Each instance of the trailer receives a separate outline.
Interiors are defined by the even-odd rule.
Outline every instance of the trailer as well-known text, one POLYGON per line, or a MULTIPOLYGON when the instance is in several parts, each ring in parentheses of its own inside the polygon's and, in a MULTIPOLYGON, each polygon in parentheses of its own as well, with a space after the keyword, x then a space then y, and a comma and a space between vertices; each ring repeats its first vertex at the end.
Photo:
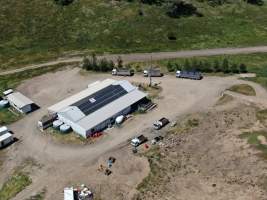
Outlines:
POLYGON ((169 124, 170 121, 166 118, 162 117, 164 118, 162 118, 159 120, 153 123, 154 129, 158 130, 162 128, 168 124, 169 124))
POLYGON ((201 73, 197 71, 182 71, 178 70, 177 72, 176 70, 176 77, 179 78, 183 78, 197 80, 201 80, 203 77, 201 73))
POLYGON ((0 148, 2 148, 10 144, 14 141, 13 135, 10 133, 8 132, 0 136, 0 148))
POLYGON ((147 69, 149 70, 144 70, 143 75, 144 73, 144 77, 161 77, 165 74, 161 73, 160 69, 147 69))
POLYGON ((120 69, 114 68, 112 71, 112 75, 115 76, 133 76, 134 74, 134 70, 132 69, 124 69, 126 68, 120 69))
POLYGON ((52 126, 53 122, 56 120, 57 116, 56 114, 51 114, 53 115, 46 115, 41 118, 38 122, 38 127, 42 130, 44 130, 51 126, 52 126))

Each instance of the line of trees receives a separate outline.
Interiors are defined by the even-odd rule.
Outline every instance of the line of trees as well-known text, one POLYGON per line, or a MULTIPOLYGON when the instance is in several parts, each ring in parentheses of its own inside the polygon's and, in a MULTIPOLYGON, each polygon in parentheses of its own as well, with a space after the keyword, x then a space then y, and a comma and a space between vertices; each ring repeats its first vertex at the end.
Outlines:
POLYGON ((113 70, 115 67, 120 69, 121 68, 131 68, 131 66, 130 65, 126 65, 124 66, 122 58, 119 55, 118 57, 116 61, 117 61, 116 65, 112 60, 108 60, 105 58, 98 59, 95 53, 94 53, 89 56, 84 57, 82 62, 81 65, 82 68, 89 71, 106 72, 113 70))
POLYGON ((209 73, 215 72, 216 73, 220 72, 227 73, 247 73, 247 67, 244 63, 238 64, 234 63, 230 63, 228 59, 226 58, 221 62, 218 60, 216 60, 212 62, 210 62, 206 60, 205 61, 199 60, 201 61, 195 60, 195 59, 191 61, 187 59, 188 60, 185 60, 183 64, 181 64, 173 62, 168 62, 166 67, 169 72, 172 72, 176 70, 198 71, 202 72, 209 73))
POLYGON ((95 56, 97 55, 93 53, 91 56, 84 57, 82 62, 81 67, 86 70, 91 71, 105 72, 110 71, 114 68, 115 65, 113 61, 112 60, 108 60, 105 58, 99 59, 95 56))

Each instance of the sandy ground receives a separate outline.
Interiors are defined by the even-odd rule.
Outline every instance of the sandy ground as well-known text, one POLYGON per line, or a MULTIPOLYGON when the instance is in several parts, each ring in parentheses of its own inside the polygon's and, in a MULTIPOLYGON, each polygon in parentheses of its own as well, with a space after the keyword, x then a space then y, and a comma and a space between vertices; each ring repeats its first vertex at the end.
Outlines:
MULTIPOLYGON (((47 108, 57 102, 85 88, 89 83, 107 78, 112 78, 111 75, 103 74, 80 74, 79 69, 75 68, 69 70, 46 74, 26 81, 17 89, 41 106, 41 109, 25 117, 21 120, 9 126, 14 132, 19 141, 7 149, 6 156, 8 157, 3 164, 0 174, 0 186, 10 174, 12 169, 19 164, 25 159, 30 157, 34 159, 43 166, 40 170, 32 175, 33 183, 28 188, 17 195, 14 199, 21 200, 45 188, 47 189, 46 199, 51 200, 63 199, 63 187, 83 183, 89 186, 98 193, 101 193, 101 199, 108 199, 112 195, 112 199, 129 199, 135 190, 135 186, 149 173, 147 159, 133 158, 127 140, 140 133, 143 133, 152 139, 151 125, 154 121, 164 116, 172 120, 176 119, 176 117, 184 114, 204 111, 212 107, 217 100, 222 94, 224 90, 234 84, 246 82, 237 79, 237 77, 206 77, 200 81, 177 79, 173 76, 166 76, 161 78, 153 79, 163 88, 159 98, 155 100, 158 105, 156 109, 144 115, 140 115, 134 116, 134 119, 124 124, 122 128, 114 128, 108 131, 106 136, 94 144, 77 146, 71 145, 63 145, 56 143, 37 129, 36 125, 41 116, 47 112, 47 108), (98 165, 111 155, 116 155, 118 160, 114 167, 114 174, 110 177, 105 177, 97 172, 98 165), (101 190, 102 186, 105 190, 101 190)), ((264 106, 265 102, 261 100, 267 97, 265 90, 253 83, 248 83, 256 88, 257 97, 251 99, 252 102, 258 103, 264 106)), ((148 79, 138 75, 125 78, 115 77, 118 79, 125 79, 136 82, 148 82, 148 79)))
POLYGON ((199 119, 199 126, 183 133, 176 135, 171 135, 163 142, 164 146, 159 150, 163 158, 160 162, 160 168, 165 170, 159 171, 160 175, 155 179, 157 183, 150 183, 157 185, 147 190, 142 194, 140 194, 139 199, 158 199, 165 200, 169 199, 180 200, 211 200, 215 199, 226 200, 249 200, 266 199, 266 171, 266 161, 257 156, 258 151, 250 147, 245 140, 238 137, 244 130, 242 128, 255 128, 256 121, 255 108, 239 102, 226 108, 225 106, 218 108, 211 109, 206 113, 194 114, 187 118, 192 119, 199 119), (168 177, 163 180, 159 177, 168 177))

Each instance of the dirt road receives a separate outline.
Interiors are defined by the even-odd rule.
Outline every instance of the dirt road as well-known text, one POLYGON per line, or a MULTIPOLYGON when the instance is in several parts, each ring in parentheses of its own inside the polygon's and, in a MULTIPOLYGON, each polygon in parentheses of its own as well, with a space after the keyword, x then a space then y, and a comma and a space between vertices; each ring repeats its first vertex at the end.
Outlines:
MULTIPOLYGON (((98 57, 101 58, 105 57, 109 60, 116 60, 118 56, 121 56, 125 63, 146 61, 155 60, 169 59, 185 57, 206 56, 210 56, 227 54, 231 55, 232 54, 243 54, 258 53, 262 53, 267 52, 267 46, 256 46, 256 47, 234 48, 227 48, 209 49, 197 50, 185 51, 167 52, 145 53, 120 54, 113 54, 101 56, 98 57)), ((36 64, 27 66, 12 70, 0 72, 0 75, 5 75, 20 72, 31 69, 41 68, 44 67, 58 64, 63 63, 80 62, 82 59, 82 57, 73 57, 69 58, 60 58, 57 60, 44 63, 40 64, 36 64)))
MULTIPOLYGON (((152 80, 158 82, 163 89, 159 98, 155 100, 158 105, 157 109, 144 115, 136 115, 133 120, 124 124, 122 128, 115 128, 108 131, 105 137, 95 144, 75 146, 69 145, 61 145, 56 143, 43 134, 37 129, 36 125, 41 116, 47 112, 47 107, 85 88, 87 84, 100 79, 111 78, 111 75, 105 74, 94 74, 90 73, 81 75, 76 67, 75 69, 46 74, 26 81, 17 89, 28 96, 41 106, 41 109, 25 117, 21 120, 13 124, 10 127, 18 138, 19 142, 13 145, 8 149, 7 156, 9 159, 5 161, 1 175, 0 181, 0 185, 6 177, 10 175, 12 169, 16 166, 24 159, 30 157, 34 159, 43 166, 38 172, 33 175, 33 182, 27 189, 23 191, 14 198, 19 200, 25 199, 35 192, 47 188, 47 199, 62 199, 62 189, 66 186, 79 183, 91 184, 94 180, 91 175, 97 167, 96 162, 105 155, 110 154, 115 150, 121 148, 121 153, 119 159, 124 160, 125 166, 123 166, 128 177, 134 176, 128 180, 136 180, 130 183, 117 179, 114 175, 110 184, 111 189, 110 194, 115 191, 114 187, 131 189, 135 188, 136 184, 142 180, 142 177, 136 176, 137 171, 126 171, 129 167, 135 164, 135 159, 132 159, 132 163, 127 162, 128 156, 127 152, 131 151, 129 147, 125 147, 128 139, 140 133, 146 134, 150 134, 151 124, 156 120, 164 116, 172 120, 178 116, 189 113, 204 111, 215 103, 224 90, 232 85, 246 82, 233 77, 206 77, 201 81, 196 81, 180 79, 176 79, 175 76, 167 76, 152 80)), ((123 78, 135 82, 148 82, 148 79, 137 75, 136 76, 123 78)), ((266 91, 262 87, 257 87, 256 92, 266 99, 267 95, 266 91)), ((145 175, 144 170, 137 167, 135 169, 145 175)), ((147 164, 141 161, 142 165, 147 166, 147 164)))

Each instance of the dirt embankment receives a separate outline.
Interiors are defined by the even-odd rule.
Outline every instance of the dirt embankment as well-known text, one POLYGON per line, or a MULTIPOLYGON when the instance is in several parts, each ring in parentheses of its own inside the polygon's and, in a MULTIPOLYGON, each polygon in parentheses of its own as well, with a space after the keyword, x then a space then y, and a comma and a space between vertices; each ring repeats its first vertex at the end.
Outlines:
POLYGON ((149 159, 151 170, 150 175, 139 186, 139 194, 135 196, 135 199, 181 199, 193 200, 197 199, 210 200, 219 199, 224 200, 235 199, 250 200, 265 199, 267 192, 264 188, 267 179, 266 175, 266 162, 254 154, 258 154, 254 149, 250 148, 246 141, 239 138, 242 128, 252 127, 256 121, 256 110, 253 106, 248 106, 240 105, 231 105, 231 108, 215 108, 207 113, 195 114, 182 120, 181 125, 172 130, 167 138, 160 147, 151 151, 146 155, 149 159), (191 124, 192 120, 197 123, 191 124))

